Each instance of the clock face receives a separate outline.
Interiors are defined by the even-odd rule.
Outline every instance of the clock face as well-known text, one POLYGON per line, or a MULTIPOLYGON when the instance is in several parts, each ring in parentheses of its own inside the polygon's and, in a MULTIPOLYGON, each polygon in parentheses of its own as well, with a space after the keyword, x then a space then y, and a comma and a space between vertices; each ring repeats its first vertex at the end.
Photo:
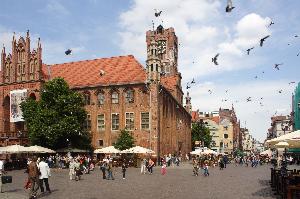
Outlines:
POLYGON ((166 41, 164 40, 160 40, 157 42, 158 46, 158 51, 161 55, 162 54, 166 52, 166 41))

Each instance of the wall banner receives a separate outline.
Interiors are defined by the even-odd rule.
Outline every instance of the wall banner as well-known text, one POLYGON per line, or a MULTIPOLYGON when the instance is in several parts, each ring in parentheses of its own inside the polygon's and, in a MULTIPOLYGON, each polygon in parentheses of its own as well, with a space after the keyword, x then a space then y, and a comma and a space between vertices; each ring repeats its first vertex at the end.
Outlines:
POLYGON ((24 121, 22 111, 20 106, 21 102, 23 102, 27 97, 27 89, 24 89, 20 90, 14 90, 10 91, 10 122, 17 122, 24 121))

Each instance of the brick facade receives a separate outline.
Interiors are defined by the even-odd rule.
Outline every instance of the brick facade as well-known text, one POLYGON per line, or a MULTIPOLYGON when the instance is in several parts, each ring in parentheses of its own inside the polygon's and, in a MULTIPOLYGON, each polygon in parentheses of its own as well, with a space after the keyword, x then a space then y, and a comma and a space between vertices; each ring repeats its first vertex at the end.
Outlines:
POLYGON ((15 144, 27 144, 25 122, 9 123, 10 106, 9 91, 19 89, 27 89, 27 95, 34 98, 39 99, 39 92, 44 82, 56 77, 62 77, 67 81, 71 88, 81 93, 84 97, 89 120, 86 124, 92 136, 92 143, 95 148, 110 146, 115 142, 121 130, 126 128, 126 122, 129 123, 127 127, 134 137, 136 145, 146 147, 156 151, 157 155, 162 155, 179 151, 188 154, 191 150, 191 117, 189 113, 183 106, 182 102, 181 75, 177 71, 177 38, 172 27, 164 32, 154 31, 148 31, 146 36, 147 46, 147 69, 143 68, 132 55, 81 61, 62 64, 48 65, 42 64, 42 49, 39 41, 37 49, 30 52, 30 38, 28 32, 25 40, 21 37, 17 43, 13 37, 13 54, 6 55, 5 49, 2 50, 1 59, 2 70, 0 87, 2 108, 0 110, 0 145, 15 144), (161 51, 154 62, 150 54, 150 45, 149 34, 153 35, 152 40, 152 47, 158 50, 159 39, 164 38, 166 42, 166 49, 175 49, 176 55, 172 55, 176 61, 170 61, 165 54, 170 51, 161 51), (166 67, 171 71, 166 74, 162 74, 161 66, 166 67), (26 55, 22 56, 22 60, 17 59, 18 53, 24 51, 26 55), (147 130, 147 113, 149 113, 149 127, 147 130), (23 64, 25 72, 17 67, 23 64), (157 64, 155 68, 149 66, 153 63, 157 64), (9 73, 5 72, 5 68, 11 69, 9 73), (142 127, 142 113, 144 118, 142 127), (118 128, 116 128, 117 121, 118 117, 118 128), (172 34, 171 38, 166 36, 172 34))

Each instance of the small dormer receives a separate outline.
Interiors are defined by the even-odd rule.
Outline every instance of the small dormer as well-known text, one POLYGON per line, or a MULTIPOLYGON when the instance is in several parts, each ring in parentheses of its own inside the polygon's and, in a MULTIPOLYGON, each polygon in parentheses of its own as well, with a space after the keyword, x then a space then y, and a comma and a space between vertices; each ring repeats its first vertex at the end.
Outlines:
POLYGON ((163 34, 164 29, 162 25, 160 25, 158 26, 156 32, 157 30, 157 34, 163 34))

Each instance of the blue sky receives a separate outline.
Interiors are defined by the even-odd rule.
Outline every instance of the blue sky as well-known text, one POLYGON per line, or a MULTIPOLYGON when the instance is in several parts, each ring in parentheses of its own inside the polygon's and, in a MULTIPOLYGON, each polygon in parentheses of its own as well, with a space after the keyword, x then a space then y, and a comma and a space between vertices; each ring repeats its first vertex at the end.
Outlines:
POLYGON ((203 111, 213 111, 219 108, 230 108, 233 103, 238 116, 242 124, 246 124, 252 134, 261 141, 266 137, 267 130, 270 124, 270 118, 276 111, 278 115, 290 113, 291 109, 291 96, 295 86, 287 83, 293 81, 299 82, 300 77, 299 66, 300 56, 295 55, 300 52, 300 15, 299 11, 300 2, 292 0, 245 0, 233 1, 235 8, 230 14, 224 12, 226 0, 214 0, 114 0, 80 0, 76 1, 66 0, 29 0, 25 1, 17 0, 2 0, 1 4, 0 21, 0 43, 4 43, 9 51, 12 36, 14 31, 18 35, 25 35, 26 30, 30 29, 33 49, 38 37, 41 37, 43 49, 43 61, 48 64, 132 54, 144 65, 146 57, 145 32, 151 28, 151 19, 157 25, 163 22, 164 27, 174 27, 181 44, 179 51, 179 70, 182 74, 184 93, 186 82, 196 79, 196 84, 189 91, 192 97, 193 109, 203 111), (216 53, 220 53, 219 66, 215 66, 211 63, 211 59, 216 53), (271 34, 271 37, 266 40, 264 47, 259 47, 258 42, 261 37, 271 34), (154 18, 154 8, 163 10, 160 18, 154 18), (73 48, 73 56, 65 56, 64 51, 68 48, 73 48), (280 71, 275 71, 273 65, 277 63, 284 63, 280 71), (253 46, 254 50, 247 57, 245 50, 253 46), (245 102, 249 95, 254 99, 250 104, 245 102), (266 27, 272 18, 275 24, 270 27, 266 27), (214 92, 211 94, 207 93, 210 88, 214 92), (260 106, 258 102, 262 102, 264 106, 260 106), (221 100, 227 98, 227 103, 221 100), (282 89, 282 94, 277 92, 282 89), (295 38, 296 33, 299 37, 295 38))

